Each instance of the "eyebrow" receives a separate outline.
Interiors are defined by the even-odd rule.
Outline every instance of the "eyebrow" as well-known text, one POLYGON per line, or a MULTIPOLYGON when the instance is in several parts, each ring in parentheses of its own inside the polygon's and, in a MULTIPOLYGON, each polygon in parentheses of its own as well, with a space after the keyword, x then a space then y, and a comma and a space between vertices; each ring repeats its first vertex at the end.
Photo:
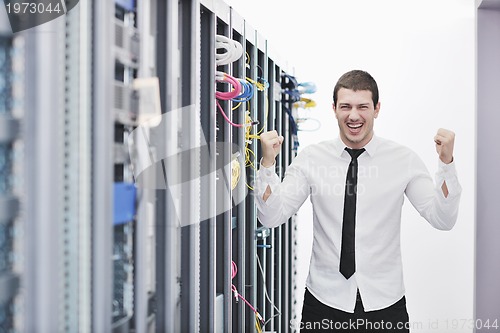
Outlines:
MULTIPOLYGON (((350 103, 343 102, 339 103, 339 106, 349 106, 353 105, 350 103)), ((358 106, 368 106, 371 104, 367 102, 368 103, 362 103, 356 105, 358 106)))

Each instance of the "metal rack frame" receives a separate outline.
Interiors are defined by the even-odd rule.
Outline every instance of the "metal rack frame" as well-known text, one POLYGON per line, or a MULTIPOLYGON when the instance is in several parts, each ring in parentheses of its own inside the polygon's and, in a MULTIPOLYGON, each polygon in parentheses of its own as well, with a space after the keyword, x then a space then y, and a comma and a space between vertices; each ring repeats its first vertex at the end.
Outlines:
MULTIPOLYGON (((0 70, 3 76, 0 91, 0 226, 0 311, 4 314, 0 320, 0 330, 14 330, 21 317, 16 311, 20 291, 21 279, 19 268, 20 264, 19 241, 15 231, 19 229, 19 210, 20 202, 18 185, 15 184, 16 170, 21 162, 16 159, 16 147, 21 139, 21 126, 22 120, 14 111, 15 77, 20 75, 15 68, 15 37, 10 32, 6 25, 0 23, 0 70)), ((7 19, 0 12, 0 19, 5 20, 7 19)))
MULTIPOLYGON (((292 256, 291 225, 285 225, 265 232, 270 234, 263 240, 259 240, 256 234, 259 224, 253 195, 250 191, 244 201, 210 221, 203 221, 201 229, 202 246, 200 287, 201 293, 201 309, 202 327, 211 332, 255 332, 255 315, 242 301, 235 302, 231 289, 231 283, 252 304, 256 306, 266 319, 275 315, 275 309, 267 300, 263 286, 265 280, 271 301, 281 310, 282 315, 274 317, 264 329, 279 332, 287 332, 292 314, 292 256), (232 260, 237 264, 238 271, 234 280, 230 281, 232 260), (266 277, 261 276, 257 263, 258 254, 266 277), (270 248, 259 247, 265 242, 270 248)), ((256 92, 255 97, 236 111, 225 112, 235 123, 244 123, 244 111, 249 111, 252 119, 258 119, 261 123, 255 127, 259 131, 264 125, 266 130, 276 129, 285 135, 284 154, 279 155, 279 175, 283 177, 285 169, 295 154, 288 129, 288 118, 281 113, 281 74, 285 66, 269 55, 267 40, 238 13, 222 1, 201 1, 201 57, 202 124, 208 142, 215 144, 219 141, 235 143, 239 147, 245 147, 245 137, 241 128, 233 128, 218 113, 215 106, 215 35, 220 34, 240 42, 250 59, 243 57, 229 66, 217 69, 237 77, 249 76, 253 80, 260 78, 267 80, 270 85, 266 92, 256 92)), ((231 157, 231 150, 218 151, 217 158, 222 159, 216 165, 228 164, 231 157)), ((261 155, 258 141, 254 138, 251 147, 256 155, 253 163, 257 166, 261 155)), ((247 183, 251 185, 255 177, 255 169, 243 168, 247 183)), ((218 201, 232 198, 209 196, 208 208, 216 206, 218 201)), ((220 179, 212 179, 205 189, 213 190, 220 179)), ((223 110, 231 110, 233 105, 227 101, 220 101, 223 110)), ((244 190, 245 184, 238 184, 233 191, 239 193, 244 190)), ((216 161, 212 160, 211 165, 215 169, 216 161)))
MULTIPOLYGON (((215 100, 217 85, 215 78, 215 35, 221 34, 240 42, 248 56, 220 69, 235 76, 267 81, 270 85, 237 111, 227 113, 237 124, 246 122, 245 111, 260 122, 253 132, 276 129, 285 136, 284 151, 277 159, 279 177, 295 155, 287 117, 281 107, 280 85, 286 66, 270 52, 268 42, 243 16, 221 0, 166 0, 108 1, 80 1, 63 17, 18 34, 22 44, 24 111, 21 123, 1 114, 0 124, 10 131, 0 131, 0 142, 22 141, 22 197, 0 194, 0 205, 13 207, 9 221, 1 220, 2 226, 20 218, 23 230, 22 272, 0 272, 0 297, 9 298, 6 291, 23 296, 23 312, 15 315, 25 331, 134 332, 255 332, 255 315, 242 301, 235 302, 232 285, 271 322, 264 329, 283 333, 288 330, 293 298, 292 224, 287 224, 269 231, 260 224, 252 191, 246 189, 255 181, 256 169, 244 167, 246 138, 243 129, 231 127, 217 110, 215 100), (156 186, 140 188, 133 172, 136 163, 127 154, 127 134, 140 127, 133 115, 135 111, 133 79, 158 77, 162 119, 158 126, 144 129, 153 165, 144 179, 156 186), (137 183, 135 215, 119 226, 113 225, 117 182, 137 183), (239 153, 242 178, 233 190, 230 169, 235 153, 239 153), (129 10, 134 24, 130 26, 117 20, 117 5, 129 10), (113 306, 122 298, 128 301, 125 315, 114 315, 113 306), (238 265, 238 273, 232 278, 232 261, 238 265), (123 69, 123 81, 118 77, 116 67, 123 69), (114 261, 120 253, 127 255, 123 261, 114 261), (272 303, 281 310, 281 316, 276 316, 272 303), (257 257, 262 264, 263 275, 258 267, 257 257), (240 202, 233 203, 233 198, 245 198, 240 202), (256 234, 262 231, 267 235, 262 238, 256 234), (265 292, 265 283, 271 303, 265 292)), ((258 139, 252 139, 250 145, 255 154, 252 161, 257 167, 261 156, 258 139)), ((222 107, 230 111, 234 103, 223 100, 222 107)))

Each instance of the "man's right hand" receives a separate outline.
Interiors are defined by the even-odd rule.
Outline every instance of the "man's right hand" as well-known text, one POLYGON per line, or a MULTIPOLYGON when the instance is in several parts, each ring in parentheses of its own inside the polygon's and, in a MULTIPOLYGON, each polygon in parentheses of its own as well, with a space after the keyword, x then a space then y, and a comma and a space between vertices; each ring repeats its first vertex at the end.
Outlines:
POLYGON ((265 132, 260 135, 260 139, 262 152, 262 159, 261 164, 265 167, 269 167, 274 164, 276 156, 278 155, 281 149, 282 142, 284 141, 284 137, 279 135, 275 129, 271 131, 265 132))

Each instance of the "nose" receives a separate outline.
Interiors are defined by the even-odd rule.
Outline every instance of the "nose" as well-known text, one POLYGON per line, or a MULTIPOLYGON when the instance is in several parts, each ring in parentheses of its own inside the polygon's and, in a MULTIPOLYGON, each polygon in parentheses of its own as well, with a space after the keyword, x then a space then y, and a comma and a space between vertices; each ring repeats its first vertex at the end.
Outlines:
POLYGON ((360 119, 359 112, 356 107, 353 107, 350 112, 349 115, 349 121, 354 122, 359 120, 360 119))

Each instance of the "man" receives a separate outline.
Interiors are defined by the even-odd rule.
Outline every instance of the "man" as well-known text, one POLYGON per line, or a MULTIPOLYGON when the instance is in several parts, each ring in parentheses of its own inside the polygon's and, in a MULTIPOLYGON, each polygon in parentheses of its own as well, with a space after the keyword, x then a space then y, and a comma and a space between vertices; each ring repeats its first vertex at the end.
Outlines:
POLYGON ((421 215, 436 229, 450 230, 456 222, 461 191, 453 162, 454 132, 440 128, 434 138, 438 155, 439 168, 434 183, 421 159, 409 148, 374 135, 374 120, 379 116, 380 104, 377 84, 369 73, 357 70, 345 73, 338 81, 333 92, 333 107, 339 128, 339 138, 308 146, 299 153, 288 168, 282 183, 274 171, 275 158, 280 151, 283 138, 275 130, 261 134, 262 158, 257 176, 255 193, 261 223, 268 227, 275 227, 287 221, 300 207, 310 194, 313 207, 313 247, 302 313, 301 331, 408 332, 409 320, 404 292, 400 240, 401 212, 405 195, 421 215))

